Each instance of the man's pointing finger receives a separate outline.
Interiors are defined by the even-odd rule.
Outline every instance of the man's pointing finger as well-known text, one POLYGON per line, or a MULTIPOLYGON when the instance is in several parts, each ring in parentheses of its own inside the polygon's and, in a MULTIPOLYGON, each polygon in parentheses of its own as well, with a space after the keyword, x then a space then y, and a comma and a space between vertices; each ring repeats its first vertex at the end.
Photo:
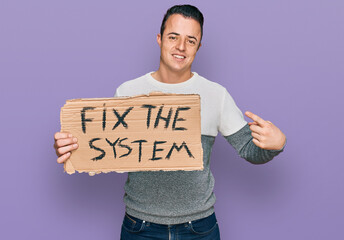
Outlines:
POLYGON ((254 114, 248 111, 247 112, 246 110, 245 115, 250 118, 255 122, 259 124, 257 125, 263 126, 265 125, 265 121, 257 115, 254 114))

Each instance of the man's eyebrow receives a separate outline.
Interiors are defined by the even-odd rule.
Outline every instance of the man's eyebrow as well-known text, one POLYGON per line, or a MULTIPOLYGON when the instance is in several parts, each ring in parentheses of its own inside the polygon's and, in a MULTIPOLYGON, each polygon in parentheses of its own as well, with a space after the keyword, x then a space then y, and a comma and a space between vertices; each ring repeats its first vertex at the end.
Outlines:
POLYGON ((172 35, 170 34, 176 35, 180 35, 180 34, 175 32, 171 32, 166 35, 172 35))
MULTIPOLYGON (((175 35, 179 36, 180 34, 175 32, 171 32, 166 35, 172 35, 170 34, 175 35)), ((196 37, 192 36, 187 35, 189 36, 186 37, 194 39, 197 41, 198 41, 196 37)))

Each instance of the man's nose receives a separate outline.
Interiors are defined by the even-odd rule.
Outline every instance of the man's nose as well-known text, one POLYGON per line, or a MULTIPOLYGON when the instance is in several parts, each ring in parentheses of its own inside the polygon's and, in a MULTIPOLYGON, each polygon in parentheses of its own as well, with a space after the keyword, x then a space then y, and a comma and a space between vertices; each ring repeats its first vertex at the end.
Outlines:
POLYGON ((180 38, 178 42, 177 41, 177 45, 176 48, 181 51, 184 51, 185 49, 185 43, 184 39, 180 38))

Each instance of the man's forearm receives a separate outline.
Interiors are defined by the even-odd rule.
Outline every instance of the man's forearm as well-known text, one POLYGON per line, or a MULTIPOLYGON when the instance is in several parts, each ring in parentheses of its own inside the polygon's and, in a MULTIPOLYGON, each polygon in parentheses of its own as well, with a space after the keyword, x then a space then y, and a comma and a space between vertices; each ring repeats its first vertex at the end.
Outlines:
POLYGON ((262 149, 258 147, 253 143, 252 139, 253 139, 249 125, 245 125, 244 127, 237 132, 231 135, 227 136, 225 136, 226 140, 235 148, 240 156, 253 164, 262 164, 267 162, 271 160, 281 152, 284 150, 284 146, 282 149, 278 150, 270 150, 262 149))

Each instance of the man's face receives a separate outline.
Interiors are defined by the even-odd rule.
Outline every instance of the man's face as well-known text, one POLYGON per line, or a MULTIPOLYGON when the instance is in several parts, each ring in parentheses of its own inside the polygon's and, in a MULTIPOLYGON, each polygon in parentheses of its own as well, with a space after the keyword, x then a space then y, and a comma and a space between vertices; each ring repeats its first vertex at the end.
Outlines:
POLYGON ((186 18, 179 14, 172 14, 167 20, 165 24, 165 29, 162 36, 158 33, 157 41, 161 49, 160 68, 165 68, 165 70, 176 72, 180 72, 191 71, 191 66, 193 61, 200 46, 201 34, 201 28, 199 23, 195 20, 191 18, 186 18))

